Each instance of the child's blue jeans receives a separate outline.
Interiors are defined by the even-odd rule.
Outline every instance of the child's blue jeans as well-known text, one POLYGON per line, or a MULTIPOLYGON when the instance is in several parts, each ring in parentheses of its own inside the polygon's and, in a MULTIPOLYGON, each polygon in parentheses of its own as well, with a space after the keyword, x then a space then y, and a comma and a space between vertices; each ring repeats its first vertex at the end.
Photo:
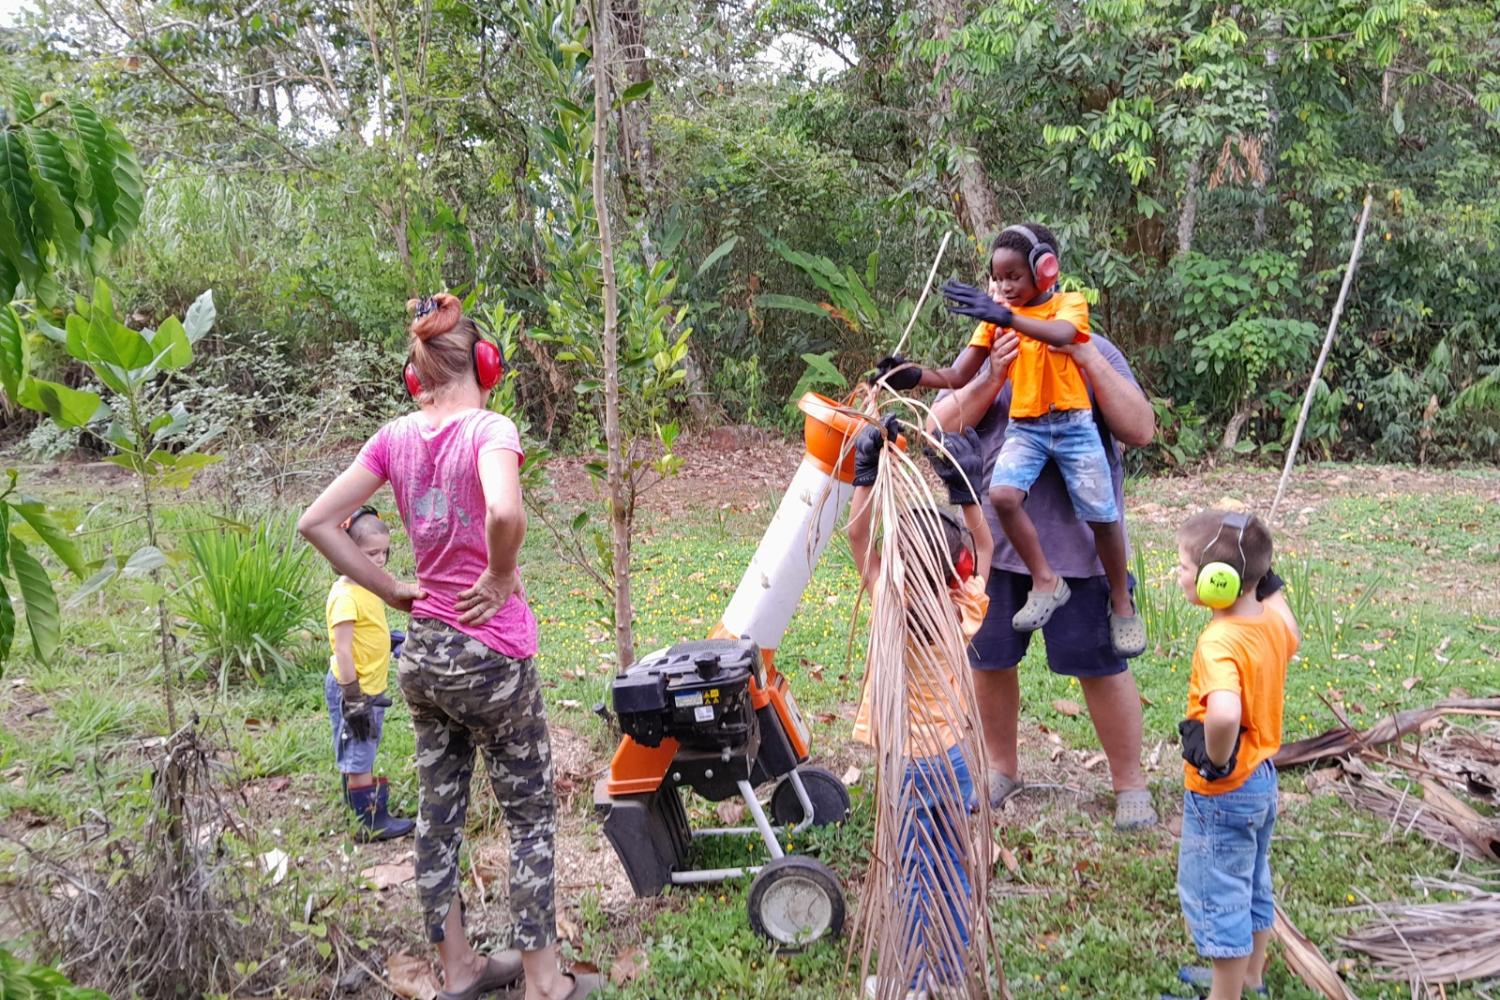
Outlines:
POLYGON ((1186 922, 1200 955, 1210 959, 1243 957, 1253 953, 1253 934, 1271 929, 1274 917, 1269 851, 1277 812, 1277 773, 1269 759, 1256 768, 1243 785, 1233 791, 1210 797, 1186 790, 1179 859, 1178 892, 1186 922))
POLYGON ((938 809, 941 803, 961 803, 965 815, 976 803, 970 770, 958 746, 947 751, 946 763, 939 757, 918 758, 909 763, 903 781, 911 787, 917 808, 902 822, 903 908, 912 917, 906 933, 908 945, 929 956, 938 956, 935 969, 925 959, 914 972, 911 989, 921 989, 937 983, 963 982, 966 948, 970 938, 967 902, 950 898, 940 887, 957 879, 966 897, 972 889, 963 873, 959 845, 970 840, 967 825, 954 829, 951 816, 938 809), (946 906, 961 940, 956 942, 929 916, 937 906, 946 906))
POLYGON ((342 713, 342 696, 338 682, 331 670, 325 673, 325 700, 332 730, 334 757, 338 771, 342 774, 372 773, 383 729, 384 708, 375 705, 372 710, 372 725, 369 739, 361 741, 354 738, 344 724, 342 713))
POLYGON ((1009 420, 1002 446, 994 466, 990 486, 1009 486, 1028 494, 1049 459, 1055 462, 1065 483, 1077 517, 1084 522, 1107 523, 1119 520, 1112 477, 1102 440, 1091 409, 1053 411, 1040 417, 1009 420))

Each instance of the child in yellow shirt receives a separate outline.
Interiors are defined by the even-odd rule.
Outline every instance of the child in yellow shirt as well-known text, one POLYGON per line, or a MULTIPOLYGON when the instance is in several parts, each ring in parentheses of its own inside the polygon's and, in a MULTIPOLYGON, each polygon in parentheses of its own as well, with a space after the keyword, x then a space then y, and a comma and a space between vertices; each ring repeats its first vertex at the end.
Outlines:
POLYGON ((990 482, 990 496, 1003 531, 1033 579, 1027 602, 1012 618, 1013 629, 1027 632, 1041 629, 1072 594, 1068 582, 1051 568, 1024 502, 1048 461, 1055 462, 1067 487, 1077 517, 1093 530, 1099 560, 1109 585, 1111 646, 1118 657, 1129 658, 1145 652, 1146 634, 1131 597, 1124 528, 1086 380, 1067 348, 1090 337, 1088 304, 1080 293, 1054 291, 1058 271, 1056 239, 1047 227, 1030 223, 1006 228, 992 243, 989 292, 952 280, 942 287, 950 312, 981 320, 967 348, 952 367, 933 370, 915 366, 896 356, 880 360, 876 371, 897 392, 921 386, 956 390, 969 383, 981 369, 1000 330, 1018 334, 1018 353, 1008 373, 1010 395, 1009 422, 990 482))
MULTIPOLYGON (((385 778, 374 777, 374 763, 383 729, 384 710, 392 704, 386 694, 393 635, 388 629, 384 603, 374 594, 341 575, 330 589, 325 608, 331 649, 330 670, 325 681, 325 696, 332 729, 335 763, 341 774, 345 801, 359 819, 361 841, 396 839, 411 834, 415 824, 411 819, 392 817, 388 811, 389 788, 385 778)), ((388 557, 390 532, 373 507, 361 506, 344 528, 374 565, 383 567, 388 557)))

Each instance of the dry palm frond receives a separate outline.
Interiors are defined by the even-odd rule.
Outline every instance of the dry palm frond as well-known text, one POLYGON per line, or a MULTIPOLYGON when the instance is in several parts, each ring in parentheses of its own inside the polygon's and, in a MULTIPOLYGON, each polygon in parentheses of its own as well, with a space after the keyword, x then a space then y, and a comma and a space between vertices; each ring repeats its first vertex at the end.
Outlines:
MULTIPOLYGON (((1007 995, 986 910, 991 861, 988 835, 977 833, 940 731, 950 730, 969 775, 982 782, 985 770, 978 715, 960 625, 945 582, 953 572, 945 536, 918 454, 919 429, 906 427, 907 451, 890 446, 883 449, 879 474, 870 494, 872 545, 879 548, 882 569, 872 589, 866 683, 871 705, 870 721, 875 753, 875 830, 870 871, 853 946, 861 951, 861 979, 876 971, 879 1000, 903 998, 913 986, 946 996, 986 997, 1007 995), (928 710, 914 709, 913 691, 929 691, 928 710), (1000 986, 988 983, 991 963, 1000 986)), ((988 803, 980 793, 978 824, 989 830, 988 803)), ((894 395, 887 405, 921 409, 919 404, 894 395)))
POLYGON ((1380 919, 1339 940, 1344 947, 1369 955, 1377 964, 1376 978, 1408 981, 1414 988, 1435 983, 1456 983, 1500 976, 1500 894, 1485 892, 1470 884, 1444 883, 1435 887, 1447 891, 1468 893, 1468 898, 1460 901, 1416 904, 1393 903, 1369 907, 1380 919))
POLYGON ((1282 945, 1284 957, 1289 968, 1310 987, 1328 1000, 1358 1000, 1357 996, 1351 992, 1317 947, 1292 923, 1280 906, 1276 903, 1273 927, 1273 935, 1282 945))

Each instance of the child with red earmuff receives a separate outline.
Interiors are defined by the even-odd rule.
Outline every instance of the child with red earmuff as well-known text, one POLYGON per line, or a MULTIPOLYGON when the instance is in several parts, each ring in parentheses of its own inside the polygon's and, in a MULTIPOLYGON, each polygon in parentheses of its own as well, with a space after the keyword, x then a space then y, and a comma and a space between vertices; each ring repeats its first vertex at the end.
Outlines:
MULTIPOLYGON (((901 989, 906 1000, 926 1000, 963 984, 970 931, 963 916, 969 910, 933 891, 933 887, 949 883, 948 873, 962 871, 957 844, 970 830, 953 828, 951 815, 977 808, 972 774, 979 762, 967 760, 951 721, 954 705, 963 703, 958 678, 969 666, 961 653, 953 663, 915 615, 908 614, 909 641, 907 647, 908 763, 902 780, 920 806, 901 844, 902 882, 911 901, 902 938, 923 954, 901 989), (957 930, 957 940, 942 929, 951 924, 957 930)), ((950 570, 946 580, 931 572, 923 555, 909 552, 903 560, 909 585, 941 588, 947 595, 966 641, 979 629, 989 606, 985 588, 991 565, 993 541, 987 520, 979 509, 975 484, 982 476, 984 459, 977 433, 971 429, 941 437, 947 456, 933 455, 933 467, 948 489, 950 504, 960 507, 962 524, 943 509, 910 509, 902 515, 921 535, 940 532, 950 570)), ((864 588, 873 591, 883 569, 879 549, 872 537, 872 494, 882 450, 900 434, 895 417, 888 417, 882 426, 863 429, 854 444, 855 471, 847 536, 864 588)), ((866 681, 852 734, 857 741, 873 745, 871 689, 866 681)), ((866 999, 892 993, 877 974, 863 984, 866 999)), ((965 891, 974 891, 965 876, 957 876, 965 891)))
POLYGON ((547 720, 536 665, 537 623, 524 594, 517 561, 527 525, 518 478, 524 455, 515 424, 485 407, 487 396, 505 374, 504 357, 450 294, 440 294, 409 302, 411 345, 402 380, 420 408, 379 428, 348 467, 301 516, 298 529, 341 572, 397 609, 411 612, 397 676, 415 728, 420 799, 416 841, 416 884, 428 933, 443 967, 443 1000, 464 1000, 512 986, 524 977, 526 1000, 578 1000, 601 987, 599 976, 560 969, 555 906, 556 804, 547 720), (512 947, 485 958, 475 953, 465 933, 458 861, 476 751, 483 753, 492 789, 502 808, 510 838, 510 898, 512 947), (417 586, 398 581, 364 554, 338 524, 388 482, 416 557, 417 586))
POLYGON ((995 238, 990 251, 988 292, 953 280, 942 286, 951 313, 980 320, 967 348, 952 367, 934 370, 922 368, 894 355, 877 363, 876 376, 897 392, 919 387, 957 389, 969 384, 979 372, 998 336, 1017 336, 1018 353, 1008 372, 1011 394, 1008 428, 990 480, 990 497, 1005 534, 1032 577, 1026 603, 1013 615, 1012 626, 1017 632, 1039 631, 1071 596, 1070 584, 1049 564, 1035 526, 1024 507, 1029 491, 1049 461, 1058 465, 1077 517, 1092 528, 1097 554, 1109 586, 1109 630, 1112 649, 1122 659, 1143 654, 1148 639, 1132 599, 1122 514, 1115 501, 1111 474, 1085 377, 1070 351, 1089 340, 1089 310, 1083 294, 1054 290, 1058 274, 1057 241, 1049 229, 1036 223, 1008 227, 995 238))

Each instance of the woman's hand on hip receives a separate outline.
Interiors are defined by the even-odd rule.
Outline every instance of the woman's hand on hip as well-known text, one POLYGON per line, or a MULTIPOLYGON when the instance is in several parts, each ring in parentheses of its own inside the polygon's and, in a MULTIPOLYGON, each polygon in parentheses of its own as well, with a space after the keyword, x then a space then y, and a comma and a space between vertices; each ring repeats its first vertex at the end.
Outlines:
POLYGON ((381 599, 389 606, 397 610, 408 613, 411 611, 414 601, 426 597, 425 591, 417 584, 392 579, 391 586, 381 599))
POLYGON ((501 609, 518 589, 519 579, 515 569, 505 574, 497 574, 487 568, 470 588, 459 594, 454 607, 460 614, 460 623, 473 626, 483 625, 501 609))

